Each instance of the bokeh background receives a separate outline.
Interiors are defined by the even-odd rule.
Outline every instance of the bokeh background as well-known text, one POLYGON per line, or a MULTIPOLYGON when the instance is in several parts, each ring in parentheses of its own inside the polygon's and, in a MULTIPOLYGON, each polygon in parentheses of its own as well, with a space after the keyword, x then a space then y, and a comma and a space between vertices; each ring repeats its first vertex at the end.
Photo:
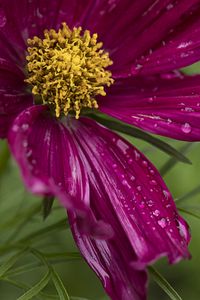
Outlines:
MULTIPOLYGON (((60 206, 56 199, 54 203, 52 211, 46 220, 43 220, 41 208, 42 199, 29 194, 25 189, 15 162, 9 156, 6 141, 1 141, 0 146, 0 278, 1 272, 5 274, 0 281, 0 300, 16 300, 28 289, 38 283, 47 271, 48 266, 44 263, 48 262, 60 276, 70 299, 104 300, 108 299, 95 275, 79 256, 65 220, 66 216, 65 211, 60 206)), ((190 248, 192 259, 187 261, 183 261, 176 265, 169 266, 165 258, 156 263, 155 267, 184 300, 199 300, 200 298, 200 225, 200 143, 185 143, 162 138, 187 156, 192 161, 191 165, 182 163, 172 159, 166 154, 145 142, 134 138, 129 138, 133 144, 145 153, 163 174, 164 178, 176 201, 181 213, 189 223, 191 229, 192 237, 190 248)), ((150 275, 149 300, 166 300, 170 298, 157 284, 150 275)), ((65 299, 58 296, 54 283, 51 279, 41 293, 30 299, 65 299)), ((186 70, 186 72, 192 73, 199 69, 198 65, 186 70)))

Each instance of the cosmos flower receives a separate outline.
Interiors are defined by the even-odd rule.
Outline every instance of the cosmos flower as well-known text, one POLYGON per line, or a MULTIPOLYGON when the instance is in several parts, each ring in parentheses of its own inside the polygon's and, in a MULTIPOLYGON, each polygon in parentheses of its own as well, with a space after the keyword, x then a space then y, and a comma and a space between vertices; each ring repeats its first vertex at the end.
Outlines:
POLYGON ((199 60, 200 52, 200 23, 199 19, 200 7, 199 1, 145 0, 100 0, 70 1, 0 0, 0 138, 7 138, 13 155, 18 163, 26 186, 32 192, 39 195, 56 196, 67 209, 70 224, 76 242, 83 256, 101 280, 108 295, 114 300, 146 300, 147 276, 146 267, 161 256, 167 256, 171 264, 189 256, 187 246, 190 239, 187 224, 178 214, 171 195, 159 173, 149 160, 132 145, 117 134, 101 125, 89 117, 88 111, 93 113, 100 112, 151 132, 177 139, 189 141, 200 141, 200 76, 186 77, 175 71, 199 60))

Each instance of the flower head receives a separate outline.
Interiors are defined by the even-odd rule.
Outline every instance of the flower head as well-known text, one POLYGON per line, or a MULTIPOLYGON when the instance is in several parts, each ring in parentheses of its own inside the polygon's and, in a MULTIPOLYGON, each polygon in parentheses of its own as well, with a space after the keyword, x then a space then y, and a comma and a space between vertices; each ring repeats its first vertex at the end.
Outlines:
POLYGON ((110 71, 104 69, 112 64, 108 54, 102 50, 102 43, 97 43, 97 34, 91 35, 87 29, 81 36, 81 27, 71 30, 64 22, 58 32, 54 30, 45 30, 44 34, 45 38, 42 40, 37 37, 28 40, 29 47, 28 49, 29 55, 25 58, 29 61, 27 65, 29 77, 26 81, 33 86, 32 93, 41 97, 43 103, 52 106, 56 113, 56 117, 65 116, 71 111, 75 112, 75 117, 78 118, 82 108, 98 108, 97 102, 94 98, 98 95, 105 96, 104 85, 110 86, 113 81, 110 71))
POLYGON ((174 70, 199 60, 199 1, 166 1, 133 1, 67 1, 21 1, 17 4, 7 0, 1 0, 0 39, 2 45, 0 51, 0 108, 1 112, 0 125, 0 137, 8 137, 11 150, 20 167, 24 181, 28 189, 37 195, 56 196, 68 210, 69 219, 76 243, 90 266, 98 275, 112 300, 139 300, 146 299, 147 265, 164 255, 168 256, 170 264, 189 256, 187 246, 190 238, 187 225, 178 214, 171 195, 155 167, 133 146, 115 133, 94 121, 85 113, 86 109, 95 114, 95 108, 106 114, 151 132, 182 140, 195 141, 200 140, 200 98, 200 76, 186 77, 174 70))

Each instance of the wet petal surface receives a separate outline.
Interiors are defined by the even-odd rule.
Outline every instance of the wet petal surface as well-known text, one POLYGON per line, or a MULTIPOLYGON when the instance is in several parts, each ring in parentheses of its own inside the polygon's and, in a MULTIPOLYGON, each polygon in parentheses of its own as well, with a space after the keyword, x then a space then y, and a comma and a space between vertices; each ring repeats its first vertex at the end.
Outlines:
MULTIPOLYGON (((81 122, 74 122, 72 131, 84 153, 85 157, 84 162, 87 162, 86 168, 90 182, 95 175, 101 184, 106 198, 112 208, 111 210, 106 209, 98 210, 100 199, 91 200, 91 206, 95 205, 93 211, 106 222, 113 219, 113 214, 129 240, 136 255, 135 266, 140 267, 153 261, 163 255, 167 255, 171 263, 178 261, 182 257, 188 257, 187 245, 189 238, 189 234, 187 230, 187 226, 183 220, 178 214, 171 195, 155 167, 135 148, 117 135, 88 119, 82 119, 81 122)), ((116 229, 114 223, 112 228, 116 229)), ((96 184, 90 183, 93 186, 96 184)))
POLYGON ((178 77, 174 73, 174 79, 171 73, 162 77, 153 77, 119 80, 112 89, 107 98, 99 101, 100 110, 105 113, 120 120, 148 131, 180 140, 191 141, 200 141, 200 76, 185 77, 179 74, 178 77))

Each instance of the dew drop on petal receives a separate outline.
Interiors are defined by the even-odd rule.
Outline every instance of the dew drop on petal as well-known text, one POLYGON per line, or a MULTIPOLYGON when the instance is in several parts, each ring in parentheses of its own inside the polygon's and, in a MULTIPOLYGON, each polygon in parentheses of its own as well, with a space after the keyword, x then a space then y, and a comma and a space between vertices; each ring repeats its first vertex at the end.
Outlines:
POLYGON ((182 131, 187 134, 191 132, 192 129, 189 123, 186 123, 182 125, 181 128, 182 131))
POLYGON ((135 159, 137 162, 140 158, 140 153, 139 153, 135 150, 134 149, 135 159))
POLYGON ((31 157, 32 153, 32 150, 31 149, 27 151, 29 152, 26 153, 26 157, 28 158, 31 157))
POLYGON ((125 180, 122 180, 122 184, 124 185, 127 185, 127 183, 128 185, 127 180, 123 179, 125 180))
POLYGON ((155 98, 151 97, 149 99, 148 97, 148 102, 151 103, 155 100, 153 99, 155 98))
POLYGON ((28 143, 25 139, 23 142, 23 147, 25 147, 25 149, 28 145, 28 143))
POLYGON ((148 206, 151 207, 153 206, 153 201, 152 200, 148 200, 147 203, 148 206))
POLYGON ((128 161, 129 164, 132 164, 133 163, 133 159, 130 158, 128 161))
POLYGON ((159 210, 155 210, 153 213, 154 216, 159 216, 160 212, 159 210))
POLYGON ((180 220, 178 221, 179 225, 179 230, 180 234, 183 238, 187 240, 188 236, 188 234, 185 226, 180 220))
POLYGON ((18 132, 19 128, 19 126, 18 125, 14 125, 12 128, 13 132, 18 132))
POLYGON ((150 169, 150 174, 152 175, 156 174, 155 173, 153 169, 150 169))
POLYGON ((152 180, 151 179, 150 184, 156 186, 157 184, 158 183, 154 180, 152 180))
POLYGON ((166 199, 168 200, 170 195, 168 191, 167 190, 163 190, 163 194, 166 199))
POLYGON ((166 226, 166 222, 165 218, 161 218, 163 219, 158 220, 158 224, 163 228, 167 227, 166 226))
POLYGON ((144 160, 143 162, 142 160, 142 164, 145 168, 146 167, 148 166, 148 162, 144 160))
POLYGON ((130 178, 132 182, 133 181, 135 180, 135 176, 131 176, 130 178))
POLYGON ((28 130, 29 126, 29 124, 23 124, 22 127, 23 132, 24 131, 28 130))

